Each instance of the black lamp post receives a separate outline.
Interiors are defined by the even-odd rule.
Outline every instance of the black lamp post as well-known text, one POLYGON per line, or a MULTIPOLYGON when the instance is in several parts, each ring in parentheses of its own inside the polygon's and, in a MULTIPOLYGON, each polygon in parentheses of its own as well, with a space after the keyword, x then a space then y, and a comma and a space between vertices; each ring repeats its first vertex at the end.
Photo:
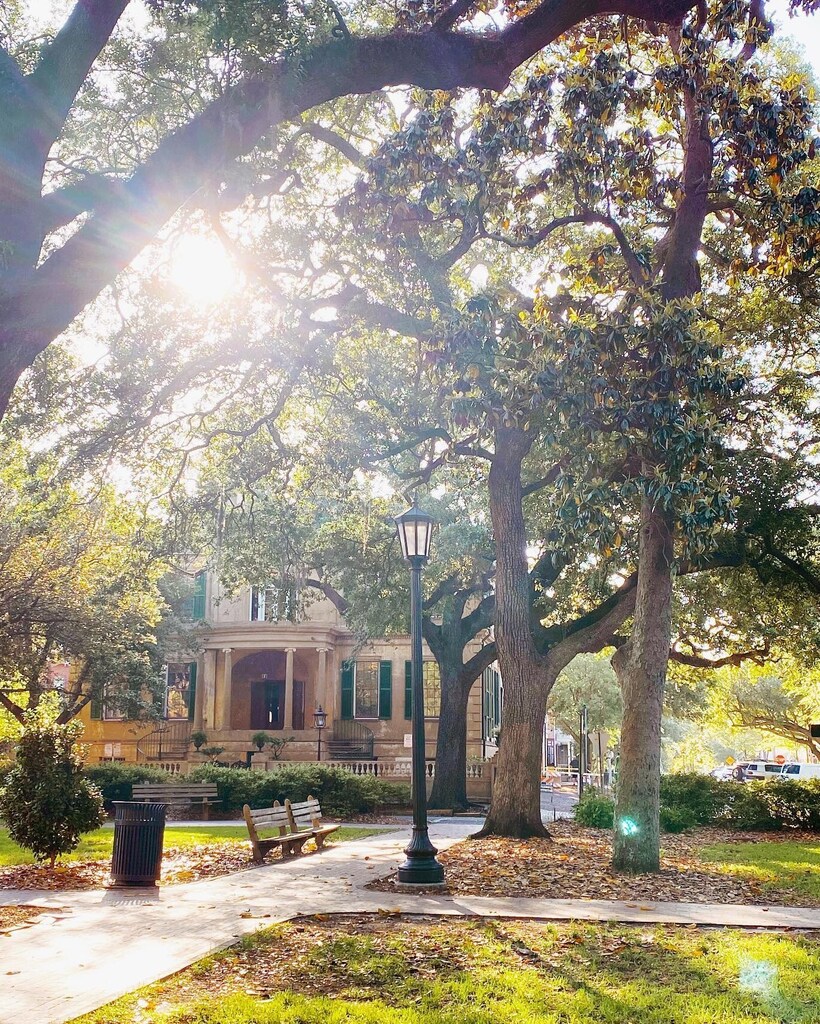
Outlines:
POLYGON ((437 851, 428 837, 425 755, 424 707, 422 657, 422 622, 421 569, 428 562, 434 519, 414 506, 395 520, 403 554, 411 569, 411 628, 412 764, 413 831, 411 841, 405 850, 406 861, 398 867, 398 882, 425 885, 442 883, 444 879, 444 868, 436 859, 437 851))
POLYGON ((314 726, 318 732, 317 761, 321 761, 321 740, 322 730, 326 727, 327 721, 327 714, 322 708, 320 703, 316 708, 313 715, 314 721, 314 726))

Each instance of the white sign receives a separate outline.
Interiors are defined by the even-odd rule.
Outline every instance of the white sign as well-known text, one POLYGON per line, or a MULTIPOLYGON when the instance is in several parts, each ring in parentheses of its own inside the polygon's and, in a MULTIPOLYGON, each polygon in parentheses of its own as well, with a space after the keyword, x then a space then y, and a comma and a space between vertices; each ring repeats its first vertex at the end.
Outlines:
POLYGON ((409 749, 412 748, 412 734, 404 734, 404 747, 409 749))

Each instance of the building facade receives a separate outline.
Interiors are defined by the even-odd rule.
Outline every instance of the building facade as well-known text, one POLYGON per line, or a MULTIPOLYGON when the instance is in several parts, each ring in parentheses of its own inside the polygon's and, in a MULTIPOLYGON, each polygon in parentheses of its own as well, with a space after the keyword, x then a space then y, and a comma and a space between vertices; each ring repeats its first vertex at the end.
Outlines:
MULTIPOLYGON (((190 610, 192 619, 202 622, 198 651, 182 652, 166 665, 164 716, 160 723, 130 722, 100 700, 83 711, 90 760, 151 761, 181 771, 210 759, 267 768, 272 760, 316 761, 321 741, 321 760, 400 761, 410 757, 410 637, 400 635, 359 645, 335 605, 318 591, 252 587, 228 596, 213 575, 199 573, 190 610), (284 743, 279 751, 269 746, 257 753, 252 738, 261 731, 284 743), (327 725, 320 735, 314 724, 314 710, 320 706, 327 713, 327 725), (195 749, 191 736, 199 741, 200 753, 195 749)), ((468 759, 478 761, 493 757, 501 713, 502 687, 497 669, 491 666, 473 686, 468 709, 468 759)), ((427 757, 434 758, 440 699, 439 669, 425 645, 424 664, 427 757)))

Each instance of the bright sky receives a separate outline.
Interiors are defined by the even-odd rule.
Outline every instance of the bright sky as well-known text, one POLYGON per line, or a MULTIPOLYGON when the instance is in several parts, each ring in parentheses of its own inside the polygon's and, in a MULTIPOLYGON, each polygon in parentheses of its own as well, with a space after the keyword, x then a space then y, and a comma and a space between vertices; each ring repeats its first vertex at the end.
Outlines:
POLYGON ((802 15, 792 17, 788 16, 788 5, 787 0, 775 0, 774 3, 767 4, 767 8, 778 29, 777 37, 781 39, 790 38, 793 42, 796 48, 803 51, 808 61, 813 67, 818 83, 820 83, 820 12, 810 16, 802 15))

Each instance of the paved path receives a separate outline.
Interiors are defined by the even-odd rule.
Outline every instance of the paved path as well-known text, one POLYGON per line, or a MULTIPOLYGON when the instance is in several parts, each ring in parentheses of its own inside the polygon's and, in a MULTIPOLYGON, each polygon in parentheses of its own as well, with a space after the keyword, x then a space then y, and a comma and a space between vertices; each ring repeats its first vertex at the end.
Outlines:
MULTIPOLYGON (((143 890, 69 893, 0 891, 0 904, 28 904, 53 910, 28 928, 0 937, 0 1023, 60 1024, 139 987, 176 972, 213 951, 234 942, 240 936, 277 921, 315 913, 361 913, 387 909, 426 915, 599 920, 646 923, 655 922, 753 927, 820 928, 820 910, 725 905, 642 903, 611 901, 516 899, 372 892, 363 888, 371 879, 388 874, 400 859, 409 833, 404 829, 330 847, 323 852, 210 880, 163 888, 157 894, 143 890)), ((475 822, 449 818, 431 824, 432 839, 440 849, 471 833, 475 822)))

